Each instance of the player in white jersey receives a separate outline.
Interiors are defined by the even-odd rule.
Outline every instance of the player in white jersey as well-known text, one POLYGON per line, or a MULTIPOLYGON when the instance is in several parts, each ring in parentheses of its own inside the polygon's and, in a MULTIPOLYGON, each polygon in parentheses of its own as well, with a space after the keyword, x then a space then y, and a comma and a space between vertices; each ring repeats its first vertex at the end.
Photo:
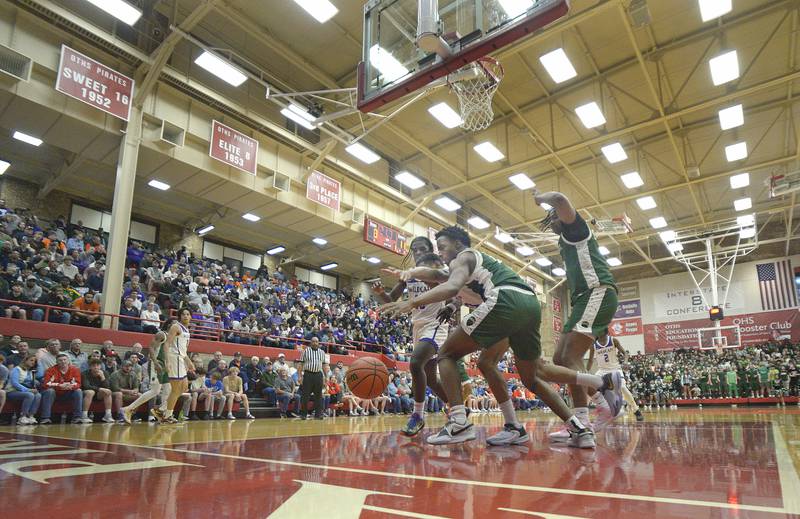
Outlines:
MULTIPOLYGON (((622 364, 620 361, 620 355, 624 361, 627 353, 621 345, 618 340, 610 335, 608 335, 594 340, 587 366, 590 371, 594 360, 597 362, 598 369, 596 373, 599 376, 616 371, 622 372, 622 364)), ((624 376, 622 376, 622 393, 623 397, 628 404, 629 409, 633 411, 637 421, 643 421, 644 418, 633 396, 630 392, 625 382, 624 376)), ((611 417, 604 414, 599 416, 594 425, 596 430, 601 429, 611 421, 611 417)), ((589 393, 594 393, 590 388, 589 393)))
POLYGON ((187 376, 189 371, 194 371, 194 366, 188 356, 188 346, 190 338, 189 327, 191 320, 191 311, 187 308, 181 308, 178 313, 178 321, 171 325, 167 333, 167 339, 164 346, 166 350, 165 363, 171 389, 167 403, 166 413, 154 409, 154 416, 163 422, 170 423, 178 422, 172 415, 177 401, 188 388, 187 376))
MULTIPOLYGON (((159 330, 153 337, 148 351, 149 355, 146 374, 149 384, 148 390, 127 406, 121 408, 124 422, 129 425, 132 423, 132 417, 138 407, 160 395, 160 405, 154 416, 161 421, 165 415, 171 390, 164 364, 165 354, 165 343, 167 339, 167 333, 159 330)), ((169 321, 165 329, 169 329, 174 321, 169 321)))
MULTIPOLYGON (((402 429, 403 435, 414 436, 424 428, 425 399, 426 387, 430 387, 435 394, 446 401, 445 394, 438 381, 436 364, 434 359, 439 347, 448 337, 448 324, 439 322, 438 315, 445 307, 444 301, 417 308, 412 314, 412 331, 414 344, 410 368, 414 401, 414 410, 408 422, 402 429)), ((389 295, 386 295, 380 282, 373 285, 373 291, 384 304, 400 298, 405 289, 408 293, 408 297, 413 300, 430 290, 429 284, 415 279, 398 282, 389 295)), ((425 237, 417 237, 411 242, 410 251, 416 266, 424 266, 435 269, 445 268, 442 261, 433 251, 432 243, 425 237)), ((395 269, 385 269, 392 274, 396 274, 395 269)))

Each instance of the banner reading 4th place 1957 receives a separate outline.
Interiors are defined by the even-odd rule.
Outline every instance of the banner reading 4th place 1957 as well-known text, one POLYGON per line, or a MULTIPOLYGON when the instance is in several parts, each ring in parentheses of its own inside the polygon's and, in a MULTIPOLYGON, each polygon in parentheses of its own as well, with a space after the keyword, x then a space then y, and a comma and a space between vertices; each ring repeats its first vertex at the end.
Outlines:
POLYGON ((129 120, 130 109, 133 96, 134 80, 62 44, 61 54, 56 85, 56 90, 125 121, 129 120))
POLYGON ((257 140, 251 138, 213 119, 212 126, 212 133, 209 153, 211 157, 236 168, 256 176, 257 160, 259 144, 257 140))

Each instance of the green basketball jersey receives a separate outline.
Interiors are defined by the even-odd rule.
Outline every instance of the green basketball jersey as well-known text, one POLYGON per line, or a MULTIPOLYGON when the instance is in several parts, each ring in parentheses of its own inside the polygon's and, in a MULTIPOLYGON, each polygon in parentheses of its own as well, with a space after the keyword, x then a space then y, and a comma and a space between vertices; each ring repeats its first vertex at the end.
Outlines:
POLYGON ((601 285, 616 287, 614 278, 604 257, 600 252, 597 241, 585 221, 578 215, 571 230, 584 234, 581 230, 588 231, 588 237, 578 242, 571 242, 562 235, 559 240, 560 252, 565 265, 566 275, 571 298, 575 297, 601 285), (574 229, 576 225, 584 228, 574 229))
POLYGON ((468 282, 459 294, 466 304, 479 304, 485 301, 495 287, 504 286, 514 287, 528 291, 533 295, 533 290, 515 272, 498 260, 484 253, 469 248, 460 252, 459 255, 466 253, 474 255, 476 260, 475 268, 468 282))

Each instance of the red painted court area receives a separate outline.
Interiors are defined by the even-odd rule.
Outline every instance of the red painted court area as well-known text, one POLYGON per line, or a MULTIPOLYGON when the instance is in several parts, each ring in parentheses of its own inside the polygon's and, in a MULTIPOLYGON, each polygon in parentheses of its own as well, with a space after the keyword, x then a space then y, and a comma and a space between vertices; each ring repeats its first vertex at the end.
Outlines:
POLYGON ((408 439, 392 431, 241 440, 207 441, 212 435, 197 435, 198 441, 172 444, 184 432, 159 434, 159 445, 131 445, 115 441, 88 441, 53 437, 69 429, 65 426, 45 437, 49 430, 0 432, 0 488, 4 510, 21 510, 38 517, 315 517, 338 518, 407 517, 547 517, 770 518, 795 516, 797 474, 785 446, 777 425, 764 421, 729 423, 695 421, 614 426, 600 435, 596 452, 548 445, 545 438, 549 425, 532 421, 527 424, 533 440, 529 446, 487 449, 483 440, 496 426, 480 427, 477 442, 448 448, 429 447, 422 438, 408 439))

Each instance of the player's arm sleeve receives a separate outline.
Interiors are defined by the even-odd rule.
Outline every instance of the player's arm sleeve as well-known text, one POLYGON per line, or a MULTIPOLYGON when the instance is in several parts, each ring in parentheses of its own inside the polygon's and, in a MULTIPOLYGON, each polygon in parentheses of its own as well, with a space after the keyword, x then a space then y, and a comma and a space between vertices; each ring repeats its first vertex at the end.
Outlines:
POLYGON ((584 219, 576 212, 575 219, 572 223, 562 223, 562 236, 568 241, 572 243, 576 243, 584 241, 589 238, 591 233, 588 225, 584 219))

